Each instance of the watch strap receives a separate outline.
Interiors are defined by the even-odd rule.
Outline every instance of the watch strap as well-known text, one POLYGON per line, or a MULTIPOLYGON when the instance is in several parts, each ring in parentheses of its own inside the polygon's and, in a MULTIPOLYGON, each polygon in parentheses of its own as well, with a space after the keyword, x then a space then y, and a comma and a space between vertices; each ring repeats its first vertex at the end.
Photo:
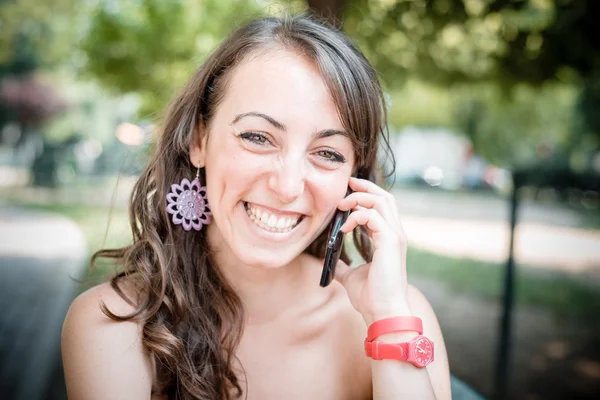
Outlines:
POLYGON ((365 352, 367 356, 375 360, 390 359, 404 361, 408 360, 408 342, 400 343, 387 343, 379 341, 370 341, 372 342, 365 341, 364 345, 365 347, 365 352))
POLYGON ((370 341, 365 340, 364 346, 366 355, 375 360, 389 359, 408 362, 419 368, 425 367, 434 361, 434 343, 425 336, 419 335, 407 342, 397 343, 388 343, 380 341, 370 341))
POLYGON ((407 331, 416 331, 420 336, 423 332, 422 320, 418 317, 414 316, 397 316, 376 321, 369 326, 368 333, 366 341, 370 342, 382 335, 390 332, 407 331))

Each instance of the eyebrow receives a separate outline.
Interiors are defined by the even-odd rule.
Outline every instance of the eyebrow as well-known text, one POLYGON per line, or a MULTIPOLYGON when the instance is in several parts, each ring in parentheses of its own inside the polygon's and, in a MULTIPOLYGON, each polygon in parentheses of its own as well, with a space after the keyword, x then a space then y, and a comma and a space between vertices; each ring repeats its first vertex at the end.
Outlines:
MULTIPOLYGON (((277 129, 287 133, 287 128, 283 123, 279 122, 273 118, 263 113, 252 111, 247 113, 238 114, 233 120, 230 124, 234 124, 246 117, 256 117, 264 119, 277 129)), ((313 139, 321 139, 329 137, 336 135, 340 135, 345 137, 350 138, 350 136, 346 131, 333 129, 323 129, 325 130, 318 131, 313 134, 313 139)))
POLYGON ((238 114, 230 124, 235 124, 240 120, 246 117, 258 117, 264 119, 272 125, 277 129, 286 132, 287 130, 284 125, 273 118, 265 114, 258 112, 251 111, 246 113, 238 114))

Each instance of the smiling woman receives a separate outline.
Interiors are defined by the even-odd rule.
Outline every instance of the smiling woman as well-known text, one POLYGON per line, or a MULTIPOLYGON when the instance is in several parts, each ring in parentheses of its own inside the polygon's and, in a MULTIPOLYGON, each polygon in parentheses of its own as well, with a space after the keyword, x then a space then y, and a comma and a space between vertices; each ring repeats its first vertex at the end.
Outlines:
POLYGON ((450 399, 449 371, 443 339, 435 315, 426 299, 406 281, 406 244, 394 198, 376 184, 378 147, 387 146, 384 100, 376 73, 356 47, 341 33, 307 16, 256 20, 236 31, 201 66, 168 111, 151 160, 133 190, 130 209, 133 244, 121 249, 99 251, 94 257, 116 258, 123 270, 109 282, 83 293, 72 305, 63 327, 63 356, 69 399, 348 399, 450 399), (351 212, 341 231, 353 233, 355 244, 365 263, 351 269, 345 264, 350 260, 344 252, 336 270, 336 281, 324 289, 319 284, 329 226, 336 210, 351 212))

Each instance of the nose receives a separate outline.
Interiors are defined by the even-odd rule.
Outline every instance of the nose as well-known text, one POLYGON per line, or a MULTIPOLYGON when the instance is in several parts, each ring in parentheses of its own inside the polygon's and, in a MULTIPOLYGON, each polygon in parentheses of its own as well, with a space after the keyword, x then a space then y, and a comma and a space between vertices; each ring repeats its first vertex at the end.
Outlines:
POLYGON ((268 186, 277 195, 281 202, 287 204, 292 202, 303 193, 306 175, 306 165, 303 157, 297 155, 279 159, 273 172, 269 178, 268 186))

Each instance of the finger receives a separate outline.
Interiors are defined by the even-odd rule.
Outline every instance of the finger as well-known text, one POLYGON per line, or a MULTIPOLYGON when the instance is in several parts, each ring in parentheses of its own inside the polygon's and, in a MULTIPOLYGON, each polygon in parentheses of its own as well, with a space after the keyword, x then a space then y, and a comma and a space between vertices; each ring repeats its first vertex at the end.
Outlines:
POLYGON ((341 230, 346 233, 351 231, 358 226, 365 226, 374 233, 392 230, 383 219, 377 210, 369 208, 355 210, 349 215, 345 223, 342 225, 341 230))
POLYGON ((390 193, 376 184, 368 180, 351 177, 349 181, 349 185, 352 190, 356 192, 365 192, 380 196, 384 198, 388 203, 393 214, 398 222, 400 221, 397 203, 395 196, 390 193))
POLYGON ((357 191, 366 192, 382 196, 390 196, 389 192, 379 186, 373 182, 369 181, 369 180, 352 177, 350 177, 349 181, 349 185, 352 190, 357 191))
POLYGON ((381 196, 363 192, 354 192, 339 202, 338 208, 343 211, 355 209, 358 207, 374 209, 380 213, 384 219, 393 224, 398 222, 395 215, 388 202, 385 198, 381 196))
POLYGON ((346 263, 339 259, 334 270, 334 279, 343 284, 347 278, 348 274, 352 272, 352 268, 349 267, 346 263))
POLYGON ((350 232, 358 226, 365 226, 369 231, 375 249, 379 248, 385 243, 397 241, 399 233, 395 232, 388 223, 386 223, 378 212, 373 209, 364 209, 352 212, 344 224, 342 225, 341 230, 346 233, 350 232))

